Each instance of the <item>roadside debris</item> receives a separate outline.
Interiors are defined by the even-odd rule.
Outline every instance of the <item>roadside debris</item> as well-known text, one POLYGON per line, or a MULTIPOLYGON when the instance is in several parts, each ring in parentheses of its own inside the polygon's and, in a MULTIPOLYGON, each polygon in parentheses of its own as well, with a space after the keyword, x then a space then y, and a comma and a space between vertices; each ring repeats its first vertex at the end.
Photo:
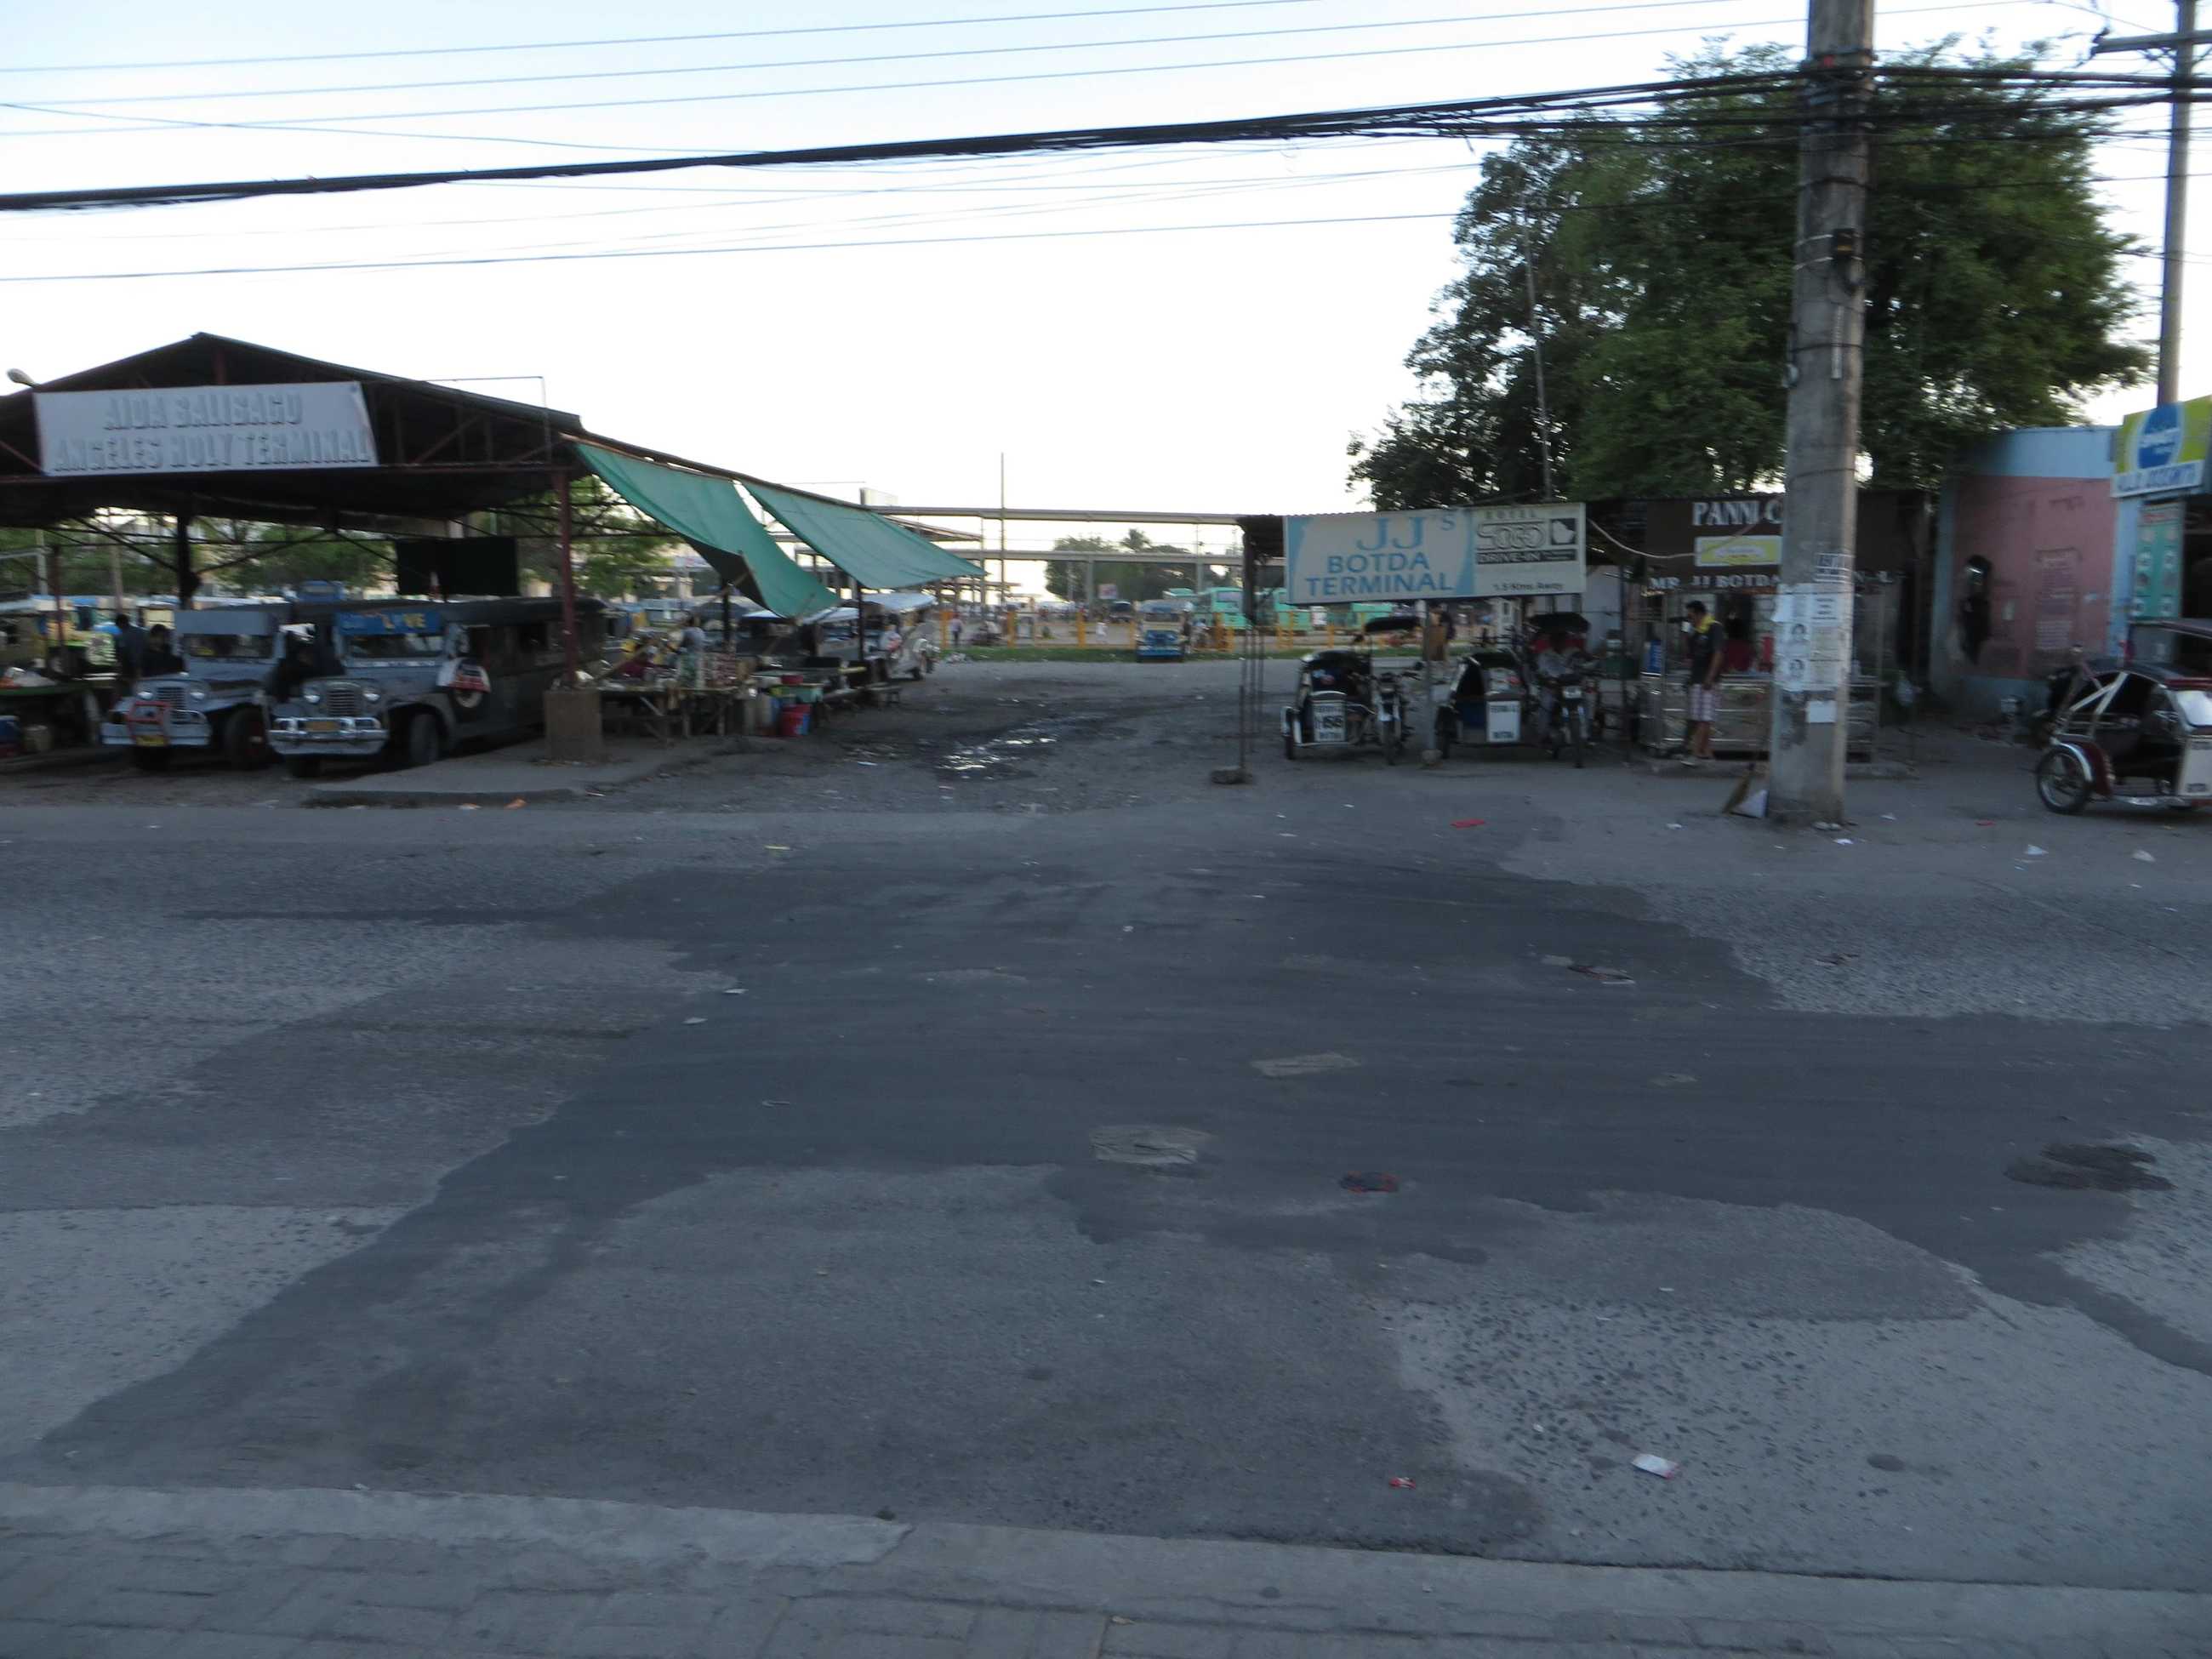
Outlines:
POLYGON ((1855 844, 1850 837, 1838 837, 1835 843, 1840 846, 1850 846, 1855 844))
POLYGON ((1975 820, 1977 827, 1993 827, 1997 820, 1990 818, 1983 818, 1975 820))
POLYGON ((472 803, 467 803, 459 806, 457 810, 463 811, 474 811, 479 810, 478 805, 472 803))
POLYGON ((1344 1175, 1339 1184, 1345 1190, 1355 1193, 1386 1194, 1398 1192, 1400 1184, 1397 1177, 1386 1172, 1353 1172, 1344 1175))
POLYGON ((704 1017, 689 1017, 683 1022, 688 1025, 696 1025, 705 1024, 707 1021, 704 1017))
POLYGON ((521 797, 516 797, 507 803, 503 810, 514 810, 526 807, 527 804, 526 799, 521 797))
POLYGON ((1656 1075, 1650 1079, 1654 1086, 1666 1088, 1680 1086, 1695 1083, 1698 1079, 1694 1074, 1680 1073, 1668 1073, 1656 1075))
POLYGON ((1632 976, 1624 970, 1611 967, 1589 964, 1571 964, 1570 970, 1607 984, 1631 984, 1634 982, 1632 976))
POLYGON ((1468 829, 1486 826, 1486 820, 1480 818, 1467 818, 1452 821, 1451 827, 1456 829, 1468 829))
POLYGON ((2030 843, 2025 849, 2024 856, 2031 858, 2046 856, 2046 850, 2039 846, 2030 843))
POLYGON ((1311 1075, 1358 1067, 1359 1062, 1346 1055, 1332 1052, 1255 1060, 1249 1063, 1263 1075, 1277 1079, 1311 1075))
POLYGON ((1678 1474, 1680 1467, 1679 1462, 1649 1453, 1641 1453, 1632 1460, 1632 1467, 1640 1471, 1655 1475, 1663 1480, 1671 1480, 1678 1474))
POLYGON ((1571 957, 1561 955, 1547 954, 1540 958, 1542 963, 1547 966, 1571 968, 1575 965, 1571 957))
POLYGON ((2146 850, 2137 849, 2131 855, 2134 860, 2148 863, 2156 862, 2154 855, 2146 850))
POLYGON ((1388 1484, 1390 1488, 1401 1490, 1414 1490, 1417 1483, 1413 1478, 1401 1476, 1393 1476, 1389 1478, 1388 1484))

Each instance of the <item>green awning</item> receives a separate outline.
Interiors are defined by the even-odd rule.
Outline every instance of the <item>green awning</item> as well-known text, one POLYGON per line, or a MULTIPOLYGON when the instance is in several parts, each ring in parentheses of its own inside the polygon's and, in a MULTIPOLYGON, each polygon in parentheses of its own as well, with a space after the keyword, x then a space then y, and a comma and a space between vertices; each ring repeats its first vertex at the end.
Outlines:
POLYGON ((864 588, 880 591, 908 588, 951 579, 982 577, 982 568, 941 549, 925 538, 867 509, 781 489, 747 479, 746 487, 769 512, 820 556, 855 578, 864 588))
POLYGON ((628 456, 578 441, 574 446, 579 456, 630 505, 690 541, 724 580, 738 584, 750 574, 763 604, 782 617, 798 618, 835 607, 839 599, 781 550, 728 480, 628 456))

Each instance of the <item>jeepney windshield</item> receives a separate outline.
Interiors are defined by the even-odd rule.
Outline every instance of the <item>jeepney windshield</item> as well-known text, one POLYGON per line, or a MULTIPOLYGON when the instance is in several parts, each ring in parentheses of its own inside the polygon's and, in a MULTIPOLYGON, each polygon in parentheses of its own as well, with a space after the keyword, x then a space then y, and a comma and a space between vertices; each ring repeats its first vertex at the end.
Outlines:
POLYGON ((443 636, 434 634, 395 634, 352 635, 343 637, 343 645, 345 656, 350 660, 386 660, 437 658, 444 650, 443 636))
POLYGON ((272 653, 273 636, 263 634, 188 633, 179 636, 177 641, 182 655, 190 659, 206 661, 235 660, 267 661, 272 653))

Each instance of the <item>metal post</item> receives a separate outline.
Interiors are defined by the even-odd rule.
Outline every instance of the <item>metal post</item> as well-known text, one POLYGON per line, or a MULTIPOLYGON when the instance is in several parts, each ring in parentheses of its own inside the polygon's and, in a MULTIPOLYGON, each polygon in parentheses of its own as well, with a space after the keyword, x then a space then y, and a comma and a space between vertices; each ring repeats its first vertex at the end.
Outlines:
POLYGON ((574 687, 580 674, 580 658, 576 622, 574 575, 572 552, 572 507, 569 480, 565 471, 556 475, 556 490, 558 514, 558 545, 566 674, 564 684, 574 687))
POLYGON ((125 612, 125 599, 123 579, 120 545, 112 542, 109 547, 111 589, 114 611, 119 619, 125 612))
POLYGON ((1784 526, 1776 618, 1778 638, 1771 709, 1769 811, 1776 817, 1820 823, 1842 820, 1848 720, 1860 404, 1863 358, 1863 248, 1869 149, 1865 113, 1873 57, 1873 0, 1810 0, 1808 60, 1802 71, 1805 112, 1789 359, 1784 526))
POLYGON ((2174 49, 2174 93, 2171 101, 2157 373, 2159 404, 2179 403, 2183 317, 2183 292, 2191 119, 2189 83, 2194 74, 2197 49, 2187 40, 2196 31, 2196 0, 2177 0, 2177 33, 2183 40, 2174 49))
POLYGON ((198 580, 193 563, 190 535, 191 516, 180 513, 173 518, 172 544, 173 561, 177 592, 177 608, 179 611, 191 609, 198 580))
POLYGON ((46 556, 47 573, 50 592, 54 603, 56 624, 55 647, 66 653, 70 637, 70 614, 64 590, 64 550, 58 545, 49 545, 46 556))

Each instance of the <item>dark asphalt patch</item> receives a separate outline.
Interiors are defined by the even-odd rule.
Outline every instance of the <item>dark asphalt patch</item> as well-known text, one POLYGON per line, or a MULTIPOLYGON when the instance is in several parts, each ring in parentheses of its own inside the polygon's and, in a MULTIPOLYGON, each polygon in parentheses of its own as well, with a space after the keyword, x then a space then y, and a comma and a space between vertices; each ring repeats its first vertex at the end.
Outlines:
POLYGON ((2173 1183, 2148 1170, 2156 1159, 2137 1148, 2115 1144, 2052 1143, 2045 1148, 2040 1157, 2019 1158, 2007 1167, 2004 1174, 2014 1182, 2061 1189, 2115 1192, 2132 1190, 2171 1190, 2173 1183))

